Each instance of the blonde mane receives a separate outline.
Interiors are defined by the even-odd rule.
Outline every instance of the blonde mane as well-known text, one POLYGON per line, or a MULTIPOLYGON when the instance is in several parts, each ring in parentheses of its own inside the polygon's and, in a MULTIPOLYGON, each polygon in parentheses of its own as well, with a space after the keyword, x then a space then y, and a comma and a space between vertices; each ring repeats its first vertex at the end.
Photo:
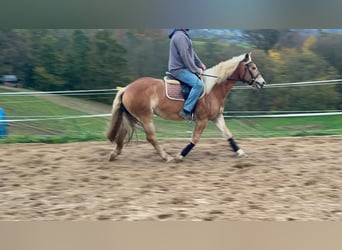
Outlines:
MULTIPOLYGON (((238 66, 240 62, 244 60, 246 56, 246 54, 242 54, 242 55, 234 57, 225 61, 221 62, 218 64, 208 69, 203 73, 207 75, 215 76, 216 77, 204 76, 203 75, 203 80, 205 84, 205 93, 209 93, 216 84, 219 84, 223 82, 235 71, 238 66)), ((250 56, 248 62, 251 60, 250 56)))

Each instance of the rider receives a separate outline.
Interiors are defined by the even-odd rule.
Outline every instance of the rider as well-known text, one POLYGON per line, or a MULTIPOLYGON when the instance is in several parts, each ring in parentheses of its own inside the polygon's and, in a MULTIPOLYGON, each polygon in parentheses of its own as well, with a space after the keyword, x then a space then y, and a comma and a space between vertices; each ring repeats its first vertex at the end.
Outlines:
POLYGON ((170 40, 169 58, 168 67, 168 71, 177 79, 183 82, 191 87, 191 90, 182 110, 178 114, 184 118, 191 121, 193 112, 196 104, 202 92, 204 87, 204 83, 199 77, 204 71, 206 67, 201 61, 194 50, 191 39, 187 33, 189 29, 174 29, 169 36, 170 40))

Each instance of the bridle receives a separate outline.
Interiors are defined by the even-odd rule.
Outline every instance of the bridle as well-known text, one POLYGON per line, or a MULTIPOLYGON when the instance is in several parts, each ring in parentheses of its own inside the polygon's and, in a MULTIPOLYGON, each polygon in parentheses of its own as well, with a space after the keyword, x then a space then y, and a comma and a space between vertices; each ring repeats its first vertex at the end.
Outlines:
POLYGON ((235 79, 231 78, 228 77, 227 80, 238 81, 242 81, 240 82, 247 83, 248 85, 252 85, 255 82, 257 78, 260 74, 260 72, 258 72, 254 77, 250 68, 250 64, 253 62, 251 60, 249 63, 245 63, 245 68, 242 78, 235 79), (250 74, 251 80, 247 81, 246 79, 247 71, 250 74))
MULTIPOLYGON (((258 72, 254 77, 253 75, 249 65, 253 62, 251 61, 247 63, 245 63, 245 69, 242 78, 241 77, 237 79, 231 78, 229 76, 226 80, 236 81, 240 81, 249 85, 251 85, 255 82, 257 78, 260 74, 260 72, 258 72), (249 81, 246 80, 247 72, 250 74, 251 80, 249 81)), ((201 74, 204 76, 216 78, 218 78, 218 76, 205 74, 201 74)))

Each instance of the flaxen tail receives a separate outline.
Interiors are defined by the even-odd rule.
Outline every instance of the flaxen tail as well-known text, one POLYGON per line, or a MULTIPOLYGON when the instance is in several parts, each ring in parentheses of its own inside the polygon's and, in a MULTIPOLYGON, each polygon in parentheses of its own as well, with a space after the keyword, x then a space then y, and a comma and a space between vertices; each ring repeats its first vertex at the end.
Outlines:
POLYGON ((126 88, 121 88, 117 94, 113 102, 112 111, 112 116, 107 128, 106 135, 107 139, 111 142, 115 142, 119 147, 123 146, 124 142, 129 142, 133 136, 135 131, 135 127, 137 120, 131 115, 128 112, 125 108, 122 103, 122 97, 126 88))

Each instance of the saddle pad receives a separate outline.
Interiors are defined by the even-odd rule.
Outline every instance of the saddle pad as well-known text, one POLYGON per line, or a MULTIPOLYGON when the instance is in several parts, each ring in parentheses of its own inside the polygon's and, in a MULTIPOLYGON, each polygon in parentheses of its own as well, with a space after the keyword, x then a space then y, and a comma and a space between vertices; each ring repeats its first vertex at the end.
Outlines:
POLYGON ((169 99, 174 100, 184 101, 184 99, 181 92, 181 86, 179 81, 173 79, 169 79, 166 77, 164 77, 165 86, 166 94, 166 95, 169 99))

